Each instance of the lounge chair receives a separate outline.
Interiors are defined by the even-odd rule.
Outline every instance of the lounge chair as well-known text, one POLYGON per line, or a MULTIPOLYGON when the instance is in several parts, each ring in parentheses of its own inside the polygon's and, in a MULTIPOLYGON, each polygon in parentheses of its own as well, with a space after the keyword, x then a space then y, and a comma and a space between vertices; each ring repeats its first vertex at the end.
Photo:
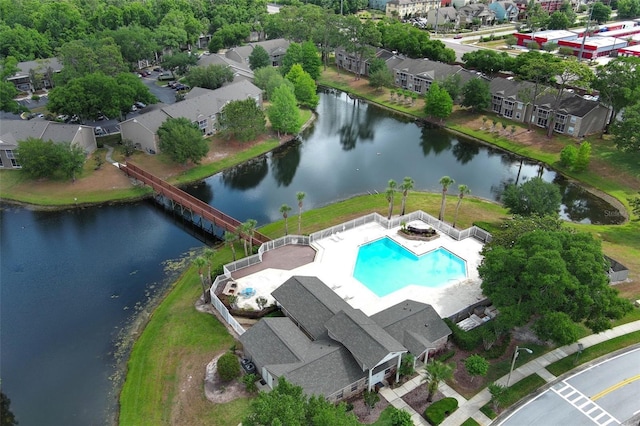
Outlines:
POLYGON ((237 294, 240 296, 247 298, 254 296, 256 293, 255 289, 251 288, 246 288, 237 294))

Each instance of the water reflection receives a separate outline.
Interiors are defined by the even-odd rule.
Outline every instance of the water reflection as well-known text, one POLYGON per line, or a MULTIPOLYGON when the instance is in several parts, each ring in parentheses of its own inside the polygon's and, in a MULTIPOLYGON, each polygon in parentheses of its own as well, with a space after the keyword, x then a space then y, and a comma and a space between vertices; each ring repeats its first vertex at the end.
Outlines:
POLYGON ((367 103, 354 97, 351 101, 351 111, 345 111, 347 118, 339 128, 338 133, 341 145, 344 151, 349 151, 355 148, 357 142, 373 141, 375 137, 375 133, 373 127, 376 121, 375 116, 375 109, 368 107, 367 103))
POLYGON ((480 147, 479 144, 467 141, 459 141, 453 146, 452 151, 453 154, 460 164, 464 165, 471 161, 480 151, 480 147))
POLYGON ((271 159, 271 168, 273 176, 279 186, 289 187, 294 177, 300 162, 301 154, 301 147, 302 143, 298 140, 295 140, 286 145, 278 148, 272 152, 271 159))
POLYGON ((247 190, 257 187, 264 178, 268 175, 269 169, 266 156, 260 156, 245 163, 226 170, 222 172, 222 179, 225 184, 231 188, 239 190, 247 190))
POLYGON ((433 154, 437 155, 445 151, 450 151, 453 139, 453 135, 443 132, 434 131, 434 129, 426 125, 422 127, 421 134, 421 140, 420 144, 422 148, 423 155, 427 157, 433 154))

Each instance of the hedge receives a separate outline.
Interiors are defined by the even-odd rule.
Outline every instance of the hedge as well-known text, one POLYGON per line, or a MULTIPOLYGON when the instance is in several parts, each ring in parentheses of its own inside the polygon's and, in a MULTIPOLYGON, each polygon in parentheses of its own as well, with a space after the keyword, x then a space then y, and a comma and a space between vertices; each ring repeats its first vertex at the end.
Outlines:
POLYGON ((455 411, 458 407, 458 401, 454 398, 450 397, 446 397, 430 405, 425 411, 424 416, 431 425, 436 426, 442 423, 446 417, 455 411))
POLYGON ((452 331, 452 338, 455 344, 461 349, 467 351, 472 351, 478 348, 482 343, 482 329, 486 324, 468 331, 465 331, 459 327, 455 323, 448 319, 444 319, 446 323, 452 331))

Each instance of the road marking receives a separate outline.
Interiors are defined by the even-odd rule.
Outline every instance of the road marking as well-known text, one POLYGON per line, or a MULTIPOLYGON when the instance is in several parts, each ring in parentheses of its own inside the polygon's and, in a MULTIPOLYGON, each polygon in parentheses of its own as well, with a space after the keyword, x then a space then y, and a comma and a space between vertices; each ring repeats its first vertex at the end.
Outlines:
POLYGON ((595 423, 601 426, 611 423, 612 421, 619 425, 620 423, 617 419, 596 403, 591 400, 585 395, 565 381, 563 381, 564 387, 557 386, 550 389, 595 423), (583 398, 587 399, 587 404, 583 404, 583 398), (593 404, 595 406, 591 407, 589 403, 593 404), (563 393, 568 391, 568 393, 563 393))
POLYGON ((640 374, 637 375, 632 377, 624 380, 610 387, 591 397, 591 400, 595 401, 616 390, 624 386, 637 380, 640 380, 640 374))

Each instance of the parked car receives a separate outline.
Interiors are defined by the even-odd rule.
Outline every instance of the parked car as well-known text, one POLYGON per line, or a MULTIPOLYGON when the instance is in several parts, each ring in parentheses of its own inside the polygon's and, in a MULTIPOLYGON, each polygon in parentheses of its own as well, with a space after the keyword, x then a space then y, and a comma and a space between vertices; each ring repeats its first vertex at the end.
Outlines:
POLYGON ((150 73, 148 71, 144 70, 139 73, 144 77, 150 76, 150 73))
POLYGON ((94 128, 94 133, 97 137, 98 136, 106 135, 107 133, 102 127, 98 126, 94 128))
POLYGON ((142 109, 146 107, 146 104, 142 103, 144 102, 135 102, 134 106, 135 105, 138 109, 142 109))
POLYGON ((154 70, 152 71, 157 72, 162 72, 162 69, 160 67, 156 67, 152 69, 154 70))

